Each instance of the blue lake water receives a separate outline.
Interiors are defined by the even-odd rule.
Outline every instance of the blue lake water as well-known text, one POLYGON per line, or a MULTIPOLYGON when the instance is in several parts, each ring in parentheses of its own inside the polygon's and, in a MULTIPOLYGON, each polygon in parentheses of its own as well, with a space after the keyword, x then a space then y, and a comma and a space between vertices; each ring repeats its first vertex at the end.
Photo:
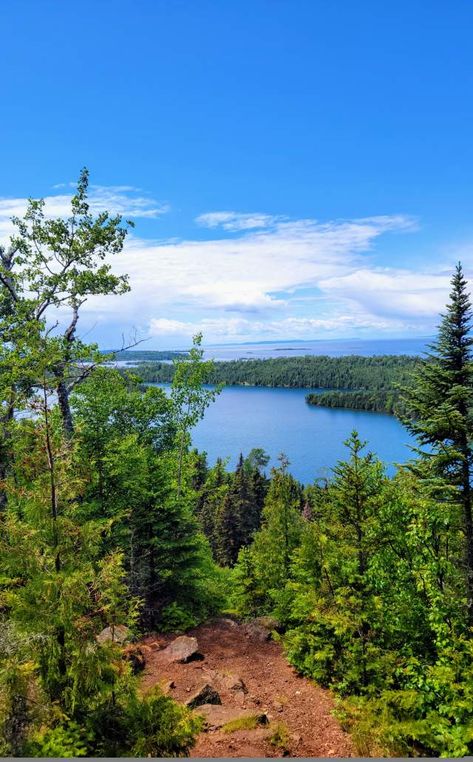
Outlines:
POLYGON ((312 407, 304 401, 308 390, 300 389, 273 389, 257 387, 226 387, 194 430, 192 438, 194 446, 208 454, 209 463, 213 464, 218 457, 229 457, 231 467, 235 465, 240 452, 247 455, 253 447, 263 447, 271 457, 271 465, 276 464, 278 454, 284 452, 290 460, 290 472, 303 483, 310 483, 316 478, 327 476, 337 461, 346 457, 346 449, 342 444, 355 428, 362 439, 368 441, 370 450, 376 453, 388 466, 389 474, 394 472, 396 463, 405 462, 411 455, 408 444, 413 442, 408 433, 394 417, 382 413, 312 407))
MULTIPOLYGON (((253 447, 262 447, 271 457, 271 465, 276 465, 278 453, 284 452, 290 461, 290 470, 297 479, 306 484, 328 475, 337 461, 346 457, 346 449, 343 444, 353 430, 357 430, 361 438, 368 442, 368 447, 385 463, 390 474, 395 471, 396 464, 403 463, 412 456, 409 446, 414 442, 396 418, 385 414, 351 410, 311 407, 304 401, 309 389, 277 389, 245 386, 225 388, 193 432, 193 443, 199 450, 207 452, 209 463, 213 464, 218 457, 229 458, 230 467, 234 467, 240 453, 248 454, 253 447)), ((360 339, 275 342, 211 346, 205 348, 206 357, 218 360, 261 358, 307 355, 326 355, 334 357, 353 354, 368 356, 383 354, 398 354, 419 355, 424 353, 432 339, 425 337, 395 339, 360 339)))
POLYGON ((205 347, 205 357, 217 360, 230 360, 244 358, 248 359, 286 357, 305 355, 324 355, 332 357, 347 355, 358 355, 367 356, 388 354, 393 355, 399 354, 414 355, 419 355, 425 352, 428 344, 433 340, 428 337, 412 337, 414 338, 380 339, 345 339, 298 341, 264 342, 260 343, 213 345, 205 347))

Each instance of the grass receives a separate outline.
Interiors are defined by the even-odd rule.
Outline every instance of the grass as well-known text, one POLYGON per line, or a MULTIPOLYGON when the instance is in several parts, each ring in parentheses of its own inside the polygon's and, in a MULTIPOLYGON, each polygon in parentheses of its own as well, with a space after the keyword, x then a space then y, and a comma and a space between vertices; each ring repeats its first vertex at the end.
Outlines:
POLYGON ((251 730, 256 729, 259 725, 264 724, 261 715, 254 715, 244 716, 228 722, 222 727, 222 731, 228 733, 235 732, 241 730, 251 730))
POLYGON ((290 738, 288 729, 285 723, 279 722, 271 727, 271 735, 269 736, 269 740, 272 745, 284 752, 288 752, 289 750, 290 738))

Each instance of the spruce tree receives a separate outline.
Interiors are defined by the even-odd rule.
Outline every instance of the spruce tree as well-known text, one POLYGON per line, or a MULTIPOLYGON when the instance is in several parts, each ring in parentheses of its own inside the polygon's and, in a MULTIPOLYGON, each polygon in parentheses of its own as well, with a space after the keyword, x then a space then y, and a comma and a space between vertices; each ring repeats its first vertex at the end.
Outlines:
POLYGON ((219 558, 219 518, 226 495, 228 491, 230 476, 226 471, 224 461, 220 458, 218 458, 214 467, 208 470, 207 478, 199 493, 196 505, 195 512, 199 520, 202 529, 209 542, 214 558, 219 558))
POLYGON ((301 487, 287 471, 287 460, 281 455, 280 460, 280 467, 273 469, 271 483, 266 497, 261 528, 255 535, 252 547, 258 572, 264 583, 264 588, 269 591, 281 589, 289 577, 292 553, 299 543, 303 520, 301 516, 301 487))
POLYGON ((459 262, 451 281, 452 287, 448 303, 440 325, 437 339, 430 347, 431 351, 413 376, 411 387, 404 390, 403 401, 408 411, 404 417, 404 422, 420 443, 416 453, 421 457, 419 463, 412 466, 416 473, 437 492, 438 498, 449 499, 453 490, 453 498, 461 507, 465 550, 463 563, 465 568, 468 620, 473 624, 473 558, 472 479, 473 457, 471 447, 473 436, 473 420, 471 414, 473 399, 473 360, 471 326, 473 316, 472 307, 462 267, 459 262))
POLYGON ((226 565, 233 566, 237 559, 239 550, 247 541, 245 529, 245 516, 251 510, 252 500, 249 479, 244 467, 243 455, 241 454, 229 489, 224 500, 218 519, 218 555, 220 562, 226 565))

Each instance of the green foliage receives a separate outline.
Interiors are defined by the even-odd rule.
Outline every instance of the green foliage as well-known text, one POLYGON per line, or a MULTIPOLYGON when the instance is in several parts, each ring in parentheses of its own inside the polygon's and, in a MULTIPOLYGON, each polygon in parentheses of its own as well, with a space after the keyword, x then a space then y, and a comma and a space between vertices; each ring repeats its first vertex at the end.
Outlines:
POLYGON ((270 743, 285 754, 287 754, 289 750, 290 744, 290 738, 288 729, 285 723, 279 722, 272 726, 269 738, 270 743))
POLYGON ((126 707, 126 727, 128 739, 128 743, 124 750, 132 756, 141 757, 176 757, 188 754, 194 742, 196 735, 202 726, 200 719, 181 706, 177 704, 168 697, 156 690, 139 700, 135 695, 126 707))
POLYGON ((281 455, 281 467, 272 471, 272 477, 263 508, 261 528, 255 533, 252 545, 248 548, 240 551, 235 572, 236 586, 232 602, 241 614, 252 615, 263 613, 279 598, 290 573, 291 556, 300 541, 302 525, 301 509, 302 493, 301 487, 286 470, 288 462, 281 455))
POLYGON ((260 723, 260 717, 256 714, 238 718, 227 723, 221 728, 224 733, 231 733, 242 730, 252 730, 258 727, 260 723))
POLYGON ((103 634, 123 624, 135 636, 141 627, 159 622, 187 627, 216 612, 226 596, 226 581, 214 563, 194 512, 199 482, 193 478, 193 455, 189 451, 189 432, 216 394, 202 386, 211 367, 203 361, 198 336, 190 353, 179 355, 171 397, 157 388, 140 389, 135 378, 100 366, 111 358, 75 336, 81 306, 90 294, 120 294, 128 289, 126 276, 114 276, 108 259, 121 251, 127 230, 119 216, 91 215, 88 202, 88 172, 82 171, 68 219, 49 219, 42 201, 30 201, 25 218, 15 221, 17 232, 9 246, 0 248, 0 549, 0 752, 6 756, 177 756, 189 753, 199 723, 169 698, 157 693, 141 697, 125 653, 115 639, 109 640, 103 634))
POLYGON ((93 734, 86 732, 84 728, 74 721, 70 721, 63 724, 59 724, 52 728, 47 727, 36 733, 27 748, 28 754, 34 757, 51 757, 62 758, 83 757, 88 756, 88 751, 93 740, 93 734))
MULTIPOLYGON (((419 363, 418 358, 401 355, 372 356, 368 357, 352 355, 343 357, 309 356, 301 357, 258 359, 216 362, 209 378, 209 383, 224 383, 228 385, 239 385, 317 389, 319 388, 349 390, 393 390, 397 384, 407 380, 409 372, 419 363)), ((144 382, 170 382, 175 374, 171 365, 165 363, 150 363, 138 366, 137 371, 144 382)))
MULTIPOLYGON (((467 596, 467 613, 469 625, 473 626, 473 507, 472 502, 473 442, 473 337, 471 333, 473 311, 462 268, 459 263, 452 279, 452 288, 448 305, 440 326, 437 341, 432 345, 429 360, 420 364, 409 388, 404 391, 404 401, 407 411, 404 422, 420 443, 417 451, 418 461, 412 464, 412 468, 433 495, 443 503, 452 502, 460 506, 464 537, 464 564, 467 596)), ((450 509, 446 506, 446 516, 450 515, 450 509)))
POLYGON ((397 389, 378 389, 368 391, 364 390, 346 391, 334 390, 317 393, 311 393, 306 396, 307 403, 314 406, 334 408, 340 408, 381 412, 399 415, 403 413, 403 406, 397 389))

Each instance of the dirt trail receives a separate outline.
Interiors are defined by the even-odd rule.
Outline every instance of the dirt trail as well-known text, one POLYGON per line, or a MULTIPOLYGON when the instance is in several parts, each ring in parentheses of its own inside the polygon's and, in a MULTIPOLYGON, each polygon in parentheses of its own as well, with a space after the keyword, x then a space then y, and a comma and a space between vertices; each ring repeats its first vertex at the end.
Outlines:
POLYGON ((247 714, 266 714, 270 723, 251 729, 243 729, 226 732, 219 728, 200 733, 191 755, 197 757, 278 757, 286 755, 300 757, 349 757, 354 755, 351 740, 331 715, 333 703, 329 693, 296 674, 286 661, 279 645, 271 641, 263 641, 244 626, 230 620, 222 619, 200 626, 187 634, 196 637, 203 659, 185 664, 164 662, 162 649, 174 636, 148 637, 142 644, 146 651, 147 664, 143 677, 143 687, 147 689, 157 684, 163 685, 176 700, 184 702, 204 683, 210 683, 216 687, 221 698, 222 708, 211 708, 212 712, 227 714, 229 719, 247 714), (283 745, 279 747, 269 740, 277 727, 284 737, 283 745), (232 678, 240 678, 247 690, 235 690, 232 678))

